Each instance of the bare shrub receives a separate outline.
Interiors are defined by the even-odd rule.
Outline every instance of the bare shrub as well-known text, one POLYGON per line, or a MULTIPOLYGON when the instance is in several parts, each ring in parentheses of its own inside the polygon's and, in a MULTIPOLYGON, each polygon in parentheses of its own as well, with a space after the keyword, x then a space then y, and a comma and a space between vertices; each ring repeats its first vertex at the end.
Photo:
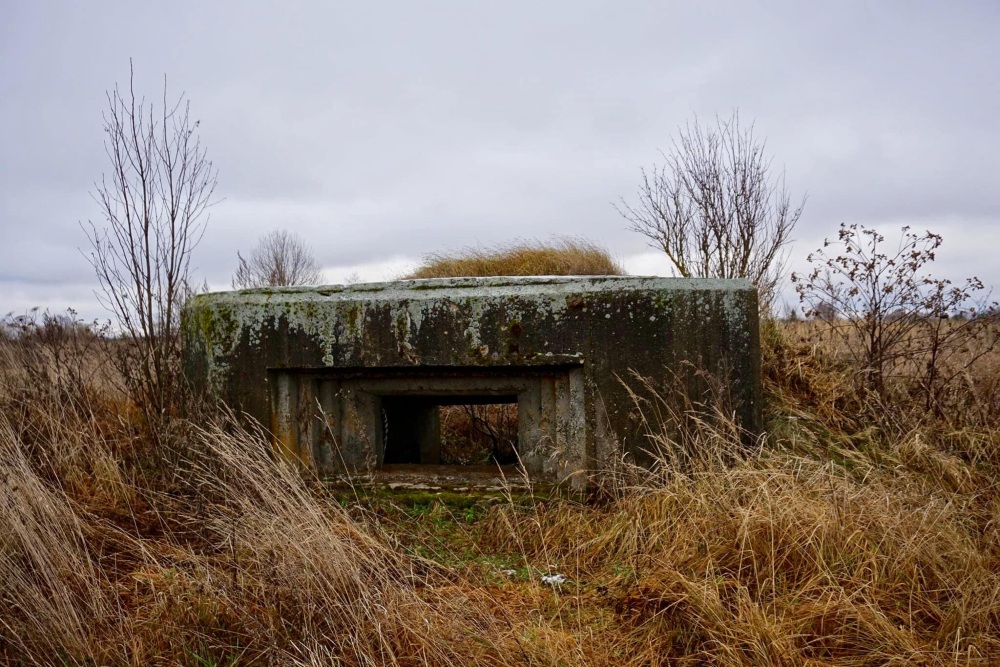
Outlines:
POLYGON ((307 243, 296 234, 283 230, 275 230, 262 237, 246 259, 238 252, 239 264, 232 281, 233 289, 273 286, 311 285, 322 282, 322 274, 307 243))
POLYGON ((705 127, 696 120, 681 130, 670 151, 663 154, 664 164, 643 170, 636 204, 630 204, 623 198, 618 209, 633 230, 647 237, 651 246, 662 250, 681 277, 746 278, 759 288, 762 312, 770 312, 787 263, 785 248, 804 207, 805 196, 794 209, 784 183, 784 173, 772 175, 772 158, 765 153, 765 143, 755 137, 753 124, 742 128, 736 110, 729 119, 716 118, 715 126, 705 127))
POLYGON ((585 239, 567 237, 545 242, 522 242, 485 248, 469 248, 453 253, 435 253, 424 257, 423 265, 405 278, 483 277, 496 276, 569 275, 624 275, 624 269, 613 259, 605 248, 585 239))
POLYGON ((464 405, 442 406, 440 410, 440 433, 442 463, 481 464, 494 463, 502 465, 517 463, 516 445, 518 441, 517 404, 488 404, 484 405, 464 405))
POLYGON ((827 240, 822 248, 808 256, 814 268, 807 276, 792 275, 807 315, 824 317, 860 369, 865 386, 884 398, 890 378, 910 377, 923 399, 923 409, 943 415, 943 398, 949 386, 995 346, 997 318, 986 299, 984 284, 974 276, 955 286, 950 280, 931 277, 927 272, 943 239, 933 232, 917 233, 903 226, 899 242, 887 244, 884 236, 874 229, 855 224, 842 224, 836 240, 827 240), (973 346, 976 354, 964 354, 973 346))
POLYGON ((117 87, 107 93, 108 109, 104 114, 105 146, 111 169, 94 188, 93 197, 100 206, 104 224, 100 228, 90 220, 84 228, 93 249, 89 256, 101 286, 100 301, 112 313, 124 344, 114 346, 111 359, 124 380, 131 397, 154 426, 177 409, 182 397, 179 320, 181 304, 188 291, 189 256, 203 234, 217 176, 197 135, 198 122, 191 119, 183 94, 175 103, 168 102, 165 82, 161 107, 135 94, 134 73, 130 73, 130 85, 124 93, 117 87))
POLYGON ((78 318, 74 309, 55 314, 35 308, 22 315, 9 314, 0 320, 0 345, 5 345, 10 354, 18 356, 18 362, 5 364, 10 372, 21 378, 22 386, 32 385, 38 391, 52 391, 56 400, 72 402, 88 390, 97 375, 105 375, 96 360, 107 329, 96 322, 86 322, 78 318))

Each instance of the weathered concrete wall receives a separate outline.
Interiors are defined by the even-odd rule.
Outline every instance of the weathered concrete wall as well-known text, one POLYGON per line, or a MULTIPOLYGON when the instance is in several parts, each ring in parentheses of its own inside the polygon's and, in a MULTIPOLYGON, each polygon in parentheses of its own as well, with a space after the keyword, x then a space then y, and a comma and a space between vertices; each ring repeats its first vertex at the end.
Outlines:
MULTIPOLYGON (((631 399, 621 382, 634 373, 667 381, 693 365, 727 381, 737 417, 751 431, 760 426, 760 383, 757 292, 745 281, 627 277, 442 278, 438 279, 310 288, 273 288, 198 295, 190 301, 183 314, 185 365, 188 378, 271 428, 284 451, 324 470, 377 466, 382 454, 380 401, 386 396, 516 395, 520 413, 519 449, 530 471, 562 480, 599 465, 622 449, 642 461, 645 442, 631 399)), ((692 379, 694 392, 705 389, 692 379)))

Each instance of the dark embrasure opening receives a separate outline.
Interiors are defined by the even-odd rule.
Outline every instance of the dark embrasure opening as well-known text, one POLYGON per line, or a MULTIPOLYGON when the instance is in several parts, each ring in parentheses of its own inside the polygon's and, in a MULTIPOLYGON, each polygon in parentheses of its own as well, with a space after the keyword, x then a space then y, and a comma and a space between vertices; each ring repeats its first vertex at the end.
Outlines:
POLYGON ((518 430, 517 395, 463 395, 459 396, 382 396, 382 421, 385 464, 480 465, 487 464, 509 465, 517 462, 518 430))

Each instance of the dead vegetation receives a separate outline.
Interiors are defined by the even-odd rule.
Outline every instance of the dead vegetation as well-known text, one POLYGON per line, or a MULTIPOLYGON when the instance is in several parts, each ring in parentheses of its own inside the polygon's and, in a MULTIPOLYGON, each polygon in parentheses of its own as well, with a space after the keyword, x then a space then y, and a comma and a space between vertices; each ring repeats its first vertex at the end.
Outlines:
POLYGON ((517 464, 516 447, 518 431, 517 404, 496 404, 474 405, 449 405, 440 407, 440 423, 442 462, 456 464, 517 464))
POLYGON ((646 444, 661 464, 648 471, 623 467, 602 482, 603 495, 584 503, 559 498, 509 499, 342 495, 272 459, 262 435, 241 429, 222 414, 175 420, 157 441, 106 367, 94 363, 95 347, 116 343, 79 332, 79 347, 56 335, 7 334, 0 342, 0 658, 8 664, 115 664, 742 665, 989 665, 1000 661, 1000 498, 996 483, 1000 459, 997 353, 982 355, 967 379, 952 386, 945 419, 922 409, 922 397, 896 380, 890 400, 865 393, 819 321, 765 327, 766 440, 748 448, 724 414, 684 419, 682 436, 651 431, 646 444))
POLYGON ((435 253, 424 257, 423 264, 405 278, 485 277, 494 276, 598 275, 625 275, 624 269, 609 253, 604 247, 585 239, 566 237, 545 242, 529 241, 493 247, 471 247, 452 253, 435 253))
POLYGON ((434 563, 400 552, 376 524, 356 521, 314 481, 273 460, 263 434, 247 432, 222 417, 206 428, 175 420, 170 452, 160 451, 136 423, 139 415, 115 389, 100 386, 70 408, 51 400, 51 385, 26 383, 27 376, 16 371, 35 354, 33 339, 0 342, 4 370, 0 396, 0 541, 0 656, 10 664, 256 664, 262 661, 280 664, 503 664, 516 662, 517 645, 504 614, 492 608, 482 591, 460 585, 454 574, 434 563))

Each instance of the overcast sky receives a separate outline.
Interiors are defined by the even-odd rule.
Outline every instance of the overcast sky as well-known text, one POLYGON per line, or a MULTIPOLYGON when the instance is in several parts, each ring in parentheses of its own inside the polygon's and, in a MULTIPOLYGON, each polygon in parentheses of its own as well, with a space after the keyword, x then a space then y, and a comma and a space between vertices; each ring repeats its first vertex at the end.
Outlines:
POLYGON ((612 203, 634 194, 642 167, 653 164, 688 118, 731 114, 753 121, 794 196, 809 195, 792 250, 795 267, 843 222, 932 229, 946 238, 935 272, 958 279, 975 274, 1000 289, 1000 187, 1000 1, 606 2, 309 2, 147 2, 0 0, 0 315, 38 305, 57 310, 72 306, 88 317, 101 316, 80 222, 102 220, 89 193, 108 167, 101 122, 108 88, 128 80, 131 57, 138 90, 158 99, 166 74, 170 96, 186 93, 206 148, 219 173, 216 204, 192 265, 194 277, 226 290, 240 250, 273 228, 287 228, 308 238, 331 283, 353 274, 368 280, 392 279, 430 252, 561 234, 582 235, 603 243, 634 273, 667 273, 667 265, 619 216, 612 203))

